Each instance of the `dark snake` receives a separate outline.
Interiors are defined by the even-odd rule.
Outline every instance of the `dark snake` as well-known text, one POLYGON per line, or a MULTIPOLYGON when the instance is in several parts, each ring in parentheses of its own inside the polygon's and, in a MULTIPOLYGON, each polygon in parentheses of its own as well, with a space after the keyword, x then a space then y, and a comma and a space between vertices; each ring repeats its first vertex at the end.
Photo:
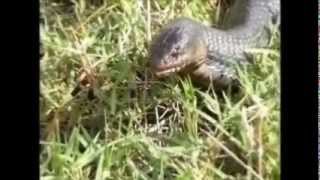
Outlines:
POLYGON ((280 0, 235 0, 222 26, 218 28, 209 27, 189 18, 182 17, 175 20, 170 23, 163 28, 154 40, 150 49, 151 68, 155 75, 161 78, 170 76, 174 74, 189 75, 195 81, 203 85, 208 85, 212 82, 215 87, 226 87, 236 82, 237 78, 235 64, 247 64, 249 57, 247 51, 252 48, 261 48, 266 47, 270 39, 270 24, 280 24, 280 0))

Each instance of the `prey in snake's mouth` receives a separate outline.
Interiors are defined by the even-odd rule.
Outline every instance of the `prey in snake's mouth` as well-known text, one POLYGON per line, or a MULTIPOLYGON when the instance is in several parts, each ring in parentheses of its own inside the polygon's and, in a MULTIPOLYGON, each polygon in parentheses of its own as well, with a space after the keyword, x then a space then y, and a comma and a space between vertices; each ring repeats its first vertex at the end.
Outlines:
POLYGON ((198 26, 190 24, 190 20, 185 19, 181 18, 168 25, 158 36, 153 43, 151 47, 151 67, 156 76, 161 77, 166 77, 171 75, 175 73, 189 73, 193 71, 203 64, 204 64, 207 57, 207 48, 204 41, 202 37, 199 37, 199 33, 198 26))

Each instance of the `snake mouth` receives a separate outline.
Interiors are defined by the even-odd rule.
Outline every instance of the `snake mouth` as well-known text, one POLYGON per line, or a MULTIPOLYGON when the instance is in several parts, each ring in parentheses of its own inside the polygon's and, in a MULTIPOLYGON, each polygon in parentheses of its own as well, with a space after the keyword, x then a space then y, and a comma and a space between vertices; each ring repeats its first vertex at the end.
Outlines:
POLYGON ((183 68, 185 68, 187 64, 180 62, 182 63, 178 63, 167 65, 160 65, 156 67, 153 67, 153 70, 156 76, 161 77, 169 76, 169 75, 180 72, 183 68))
POLYGON ((176 73, 183 72, 187 70, 187 71, 192 68, 195 68, 199 66, 205 62, 205 60, 203 59, 200 60, 196 62, 198 63, 192 62, 194 63, 186 63, 190 61, 181 61, 177 63, 173 63, 169 64, 159 65, 152 67, 153 70, 156 76, 162 78, 160 77, 165 77, 176 73))

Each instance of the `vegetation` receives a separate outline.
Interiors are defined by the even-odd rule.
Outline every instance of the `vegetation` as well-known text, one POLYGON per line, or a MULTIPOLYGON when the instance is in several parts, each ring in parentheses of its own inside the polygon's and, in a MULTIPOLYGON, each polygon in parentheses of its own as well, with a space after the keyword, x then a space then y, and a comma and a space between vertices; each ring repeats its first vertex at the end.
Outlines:
POLYGON ((69 0, 41 0, 41 18, 40 22, 41 42, 40 118, 41 128, 40 175, 42 180, 65 179, 81 180, 86 179, 175 179, 179 180, 208 179, 268 179, 273 180, 280 179, 280 111, 279 34, 277 30, 272 29, 273 35, 268 49, 258 49, 252 50, 254 57, 253 65, 238 68, 242 86, 240 92, 235 94, 228 91, 217 95, 211 88, 205 90, 197 88, 187 79, 173 77, 160 81, 154 78, 148 67, 148 49, 153 37, 165 23, 178 16, 186 16, 210 25, 218 23, 222 7, 214 0, 209 1, 199 0, 190 1, 184 0, 69 0))

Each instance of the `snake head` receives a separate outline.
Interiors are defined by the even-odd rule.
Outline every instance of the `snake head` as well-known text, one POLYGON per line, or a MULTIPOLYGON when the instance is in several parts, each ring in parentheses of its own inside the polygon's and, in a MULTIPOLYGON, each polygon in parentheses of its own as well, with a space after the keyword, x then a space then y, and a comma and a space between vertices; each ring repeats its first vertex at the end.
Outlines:
POLYGON ((160 31, 161 32, 158 36, 153 43, 151 47, 151 68, 157 77, 165 77, 170 75, 174 73, 187 72, 187 73, 198 67, 200 65, 205 62, 207 55, 207 47, 204 40, 201 30, 202 25, 192 20, 185 18, 181 18, 169 24, 169 25, 160 31))

